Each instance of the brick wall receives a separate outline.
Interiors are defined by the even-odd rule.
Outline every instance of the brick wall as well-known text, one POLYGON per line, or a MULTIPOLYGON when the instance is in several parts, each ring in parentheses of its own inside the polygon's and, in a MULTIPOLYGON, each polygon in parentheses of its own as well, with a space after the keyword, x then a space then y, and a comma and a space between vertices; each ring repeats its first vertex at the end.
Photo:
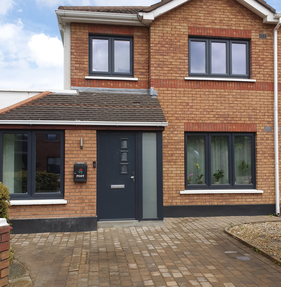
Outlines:
POLYGON ((96 130, 65 130, 65 186, 64 188, 65 194, 64 198, 69 202, 65 205, 41 205, 19 206, 12 206, 9 210, 9 214, 12 219, 37 218, 52 218, 75 217, 87 217, 96 216, 96 169, 93 168, 93 161, 96 161, 96 130), (73 167, 75 162, 87 162, 88 168, 87 183, 73 183, 73 167), (83 149, 80 149, 80 138, 83 138, 83 149))
POLYGON ((80 87, 91 87, 114 88, 143 89, 148 89, 148 29, 145 27, 131 27, 107 25, 98 25, 75 23, 71 23, 71 86, 80 87), (94 80, 85 79, 85 76, 89 76, 89 34, 112 35, 132 36, 134 40, 134 77, 139 79, 138 81, 94 80))
MULTIPOLYGON (((275 202, 274 172, 274 137, 273 132, 264 132, 265 125, 273 128, 273 32, 274 25, 263 24, 261 18, 251 12, 234 0, 206 0, 198 1, 192 0, 187 3, 171 11, 156 19, 152 24, 150 30, 150 82, 153 87, 158 90, 158 97, 166 118, 169 124, 163 134, 163 166, 164 188, 164 205, 207 205, 230 204, 271 204, 275 202), (180 195, 178 191, 185 190, 185 154, 184 135, 186 131, 250 131, 256 133, 256 187, 263 190, 264 194, 249 194, 180 195), (241 39, 250 39, 251 59, 251 79, 257 79, 257 83, 226 82, 212 81, 187 81, 183 78, 188 77, 188 35, 193 35, 213 37, 227 37, 241 39), (259 39, 259 33, 267 33, 267 39, 259 39)), ((278 55, 281 60, 281 44, 278 55)), ((280 31, 279 33, 279 43, 281 43, 280 31)), ((279 60, 279 74, 281 65, 279 60)))
POLYGON ((10 254, 10 225, 3 225, 5 226, 0 226, 0 287, 7 286, 9 286, 8 282, 9 276, 9 268, 10 262, 9 258, 10 254))

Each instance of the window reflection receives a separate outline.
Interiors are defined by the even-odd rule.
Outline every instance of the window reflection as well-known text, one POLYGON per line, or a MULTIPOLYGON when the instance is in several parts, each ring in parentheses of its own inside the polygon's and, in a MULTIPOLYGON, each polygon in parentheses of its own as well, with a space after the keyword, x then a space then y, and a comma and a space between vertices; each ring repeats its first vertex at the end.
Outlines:
POLYGON ((191 42, 190 48, 191 50, 190 54, 191 58, 190 61, 191 65, 190 69, 191 73, 206 73, 206 58, 205 60, 206 54, 206 42, 192 41, 191 42))
POLYGON ((27 154, 28 150, 28 134, 3 134, 3 184, 9 188, 9 193, 26 193, 27 191, 28 160, 27 154))
POLYGON ((130 41, 116 40, 114 42, 114 72, 121 73, 130 73, 130 41))
POLYGON ((108 72, 108 40, 104 39, 93 39, 92 42, 92 71, 108 72))
POLYGON ((50 141, 46 140, 46 133, 36 133, 36 192, 58 192, 60 189, 60 179, 59 181, 60 171, 61 154, 60 145, 60 134, 56 134, 57 141, 50 141))
POLYGON ((212 53, 211 51, 212 67, 212 73, 217 74, 226 74, 226 43, 216 43, 212 42, 211 47, 212 53))
POLYGON ((252 160, 252 138, 248 136, 235 136, 235 143, 234 141, 235 147, 235 184, 251 184, 252 182, 252 168, 251 164, 252 160))
POLYGON ((242 75, 246 75, 246 53, 247 49, 246 44, 242 44, 234 43, 232 45, 232 74, 242 75))

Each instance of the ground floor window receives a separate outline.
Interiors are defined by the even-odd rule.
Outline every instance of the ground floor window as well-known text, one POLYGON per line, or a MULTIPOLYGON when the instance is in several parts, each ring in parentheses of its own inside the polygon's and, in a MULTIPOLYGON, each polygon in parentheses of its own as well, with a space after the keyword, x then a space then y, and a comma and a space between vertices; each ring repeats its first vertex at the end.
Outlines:
POLYGON ((12 199, 48 198, 63 198, 63 174, 64 144, 64 132, 54 131, 1 131, 0 136, 1 160, 0 179, 8 188, 12 199))
POLYGON ((197 189, 212 188, 216 189, 235 188, 255 188, 255 141, 254 134, 234 133, 186 133, 185 144, 186 148, 185 152, 186 162, 186 189, 197 189))

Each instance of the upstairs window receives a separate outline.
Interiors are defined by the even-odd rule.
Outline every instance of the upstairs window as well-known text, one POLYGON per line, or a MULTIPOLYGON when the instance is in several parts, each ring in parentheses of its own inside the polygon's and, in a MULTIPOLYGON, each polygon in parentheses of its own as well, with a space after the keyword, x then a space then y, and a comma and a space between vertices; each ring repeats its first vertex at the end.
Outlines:
POLYGON ((133 76, 133 39, 124 37, 112 37, 94 36, 90 36, 89 62, 89 71, 90 75, 111 76, 133 76))
POLYGON ((230 40, 214 39, 209 39, 189 38, 189 76, 210 77, 222 77, 245 78, 250 78, 250 62, 249 41, 230 40))

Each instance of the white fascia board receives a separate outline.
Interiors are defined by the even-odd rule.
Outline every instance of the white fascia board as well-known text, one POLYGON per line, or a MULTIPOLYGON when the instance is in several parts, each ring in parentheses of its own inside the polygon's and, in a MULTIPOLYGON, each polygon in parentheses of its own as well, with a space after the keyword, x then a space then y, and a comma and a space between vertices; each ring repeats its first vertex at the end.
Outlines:
POLYGON ((240 4, 247 8, 254 13, 262 18, 263 18, 263 22, 269 24, 273 24, 279 22, 275 19, 274 18, 275 14, 273 13, 268 9, 259 3, 254 0, 237 0, 240 4))
POLYGON ((67 23, 75 22, 82 23, 108 24, 117 25, 140 26, 145 26, 139 20, 137 14, 117 13, 98 12, 84 11, 56 10, 59 26, 63 27, 67 23))
POLYGON ((77 126, 118 126, 143 127, 163 127, 168 126, 168 122, 129 122, 107 121, 63 121, 41 120, 2 120, 1 119, 0 124, 7 125, 56 125, 77 126))
POLYGON ((185 3, 191 1, 189 0, 174 0, 156 9, 151 12, 142 12, 138 14, 143 18, 144 21, 149 20, 147 21, 152 21, 156 18, 181 5, 185 3))

